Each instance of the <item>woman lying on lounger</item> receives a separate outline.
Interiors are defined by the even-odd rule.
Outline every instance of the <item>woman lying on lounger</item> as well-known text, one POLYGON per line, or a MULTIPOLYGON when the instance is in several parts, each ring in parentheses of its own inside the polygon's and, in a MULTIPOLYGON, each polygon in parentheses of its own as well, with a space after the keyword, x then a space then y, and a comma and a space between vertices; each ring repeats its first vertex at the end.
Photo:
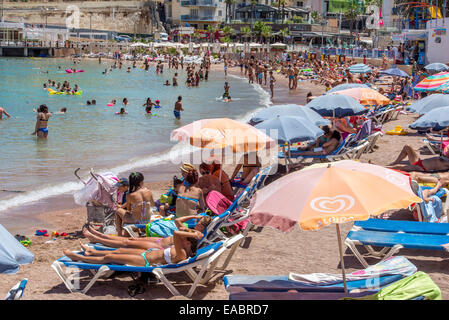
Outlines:
POLYGON ((68 257, 74 261, 79 261, 96 264, 118 264, 148 267, 154 265, 177 263, 191 257, 195 256, 199 240, 203 237, 203 233, 197 230, 185 228, 184 229, 175 231, 172 238, 173 244, 166 248, 160 247, 151 247, 147 249, 139 249, 121 248, 113 251, 107 250, 95 250, 82 245, 84 250, 84 255, 74 253, 67 249, 63 249, 63 253, 68 257))
MULTIPOLYGON (((165 249, 175 244, 173 236, 163 238, 153 237, 146 237, 134 238, 122 237, 106 235, 95 230, 89 226, 89 227, 83 229, 83 235, 93 243, 100 243, 109 247, 118 248, 115 252, 120 253, 127 253, 128 250, 137 249, 146 250, 152 248, 158 248, 165 249)), ((212 220, 209 216, 203 216, 193 215, 191 216, 186 216, 175 219, 175 223, 179 231, 185 231, 192 230, 184 227, 184 222, 193 219, 199 220, 193 230, 203 233, 212 220)), ((87 253, 91 248, 83 246, 83 247, 87 253)))
POLYGON ((331 130, 329 134, 327 135, 325 134, 326 138, 330 139, 329 140, 323 144, 321 148, 316 148, 312 151, 305 151, 300 154, 301 156, 326 155, 330 154, 336 149, 337 149, 340 143, 341 137, 339 131, 335 130, 331 130))
POLYGON ((405 145, 398 156, 396 160, 387 166, 394 169, 406 171, 417 171, 421 172, 438 171, 445 171, 449 170, 449 148, 447 147, 444 149, 443 154, 444 157, 438 156, 424 159, 420 159, 419 155, 410 145, 405 145), (409 164, 400 164, 402 160, 408 157, 409 164))

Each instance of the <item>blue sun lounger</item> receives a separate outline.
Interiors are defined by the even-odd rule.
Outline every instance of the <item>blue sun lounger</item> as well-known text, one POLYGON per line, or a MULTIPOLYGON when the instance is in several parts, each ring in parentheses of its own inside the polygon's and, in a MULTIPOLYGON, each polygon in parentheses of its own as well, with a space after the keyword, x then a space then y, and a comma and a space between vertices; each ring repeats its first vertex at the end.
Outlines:
POLYGON ((229 294, 229 300, 338 300, 344 298, 359 298, 377 293, 377 291, 367 291, 354 293, 334 292, 263 292, 245 291, 243 292, 234 292, 229 294))
POLYGON ((366 230, 386 232, 406 233, 421 234, 449 235, 449 223, 437 223, 423 222, 400 220, 369 219, 364 221, 355 221, 354 225, 352 230, 359 230, 361 229, 366 230))
POLYGON ((449 251, 449 235, 417 233, 408 233, 392 232, 369 230, 359 229, 361 230, 351 230, 348 234, 345 240, 345 243, 364 267, 369 267, 364 257, 374 257, 381 258, 382 261, 390 257, 403 248, 443 251, 449 251), (361 254, 355 245, 363 245, 367 251, 367 254, 361 254), (374 250, 372 246, 382 247, 382 249, 378 251, 374 250))
POLYGON ((173 295, 177 296, 181 294, 165 276, 172 273, 185 272, 191 279, 193 283, 186 296, 191 297, 198 285, 205 283, 209 280, 221 255, 235 243, 242 239, 243 235, 237 235, 224 241, 213 243, 198 250, 196 255, 179 263, 146 267, 142 267, 123 265, 103 264, 105 265, 80 262, 75 262, 65 256, 53 262, 52 267, 70 292, 80 292, 85 294, 100 277, 107 275, 112 271, 137 272, 151 272, 162 282, 173 295), (80 270, 91 270, 95 275, 83 289, 80 289, 78 276, 80 270), (195 267, 200 267, 199 271, 194 270, 195 267), (70 270, 75 271, 70 274, 70 270))

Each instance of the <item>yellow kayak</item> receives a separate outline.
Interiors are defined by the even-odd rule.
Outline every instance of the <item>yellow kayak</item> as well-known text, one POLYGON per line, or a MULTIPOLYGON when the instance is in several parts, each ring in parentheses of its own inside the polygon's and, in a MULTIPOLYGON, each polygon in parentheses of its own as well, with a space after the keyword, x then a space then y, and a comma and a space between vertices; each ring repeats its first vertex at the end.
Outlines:
POLYGON ((50 88, 48 88, 48 90, 49 94, 54 95, 54 94, 59 95, 82 95, 82 90, 78 91, 74 93, 70 92, 71 93, 63 92, 56 91, 50 88))

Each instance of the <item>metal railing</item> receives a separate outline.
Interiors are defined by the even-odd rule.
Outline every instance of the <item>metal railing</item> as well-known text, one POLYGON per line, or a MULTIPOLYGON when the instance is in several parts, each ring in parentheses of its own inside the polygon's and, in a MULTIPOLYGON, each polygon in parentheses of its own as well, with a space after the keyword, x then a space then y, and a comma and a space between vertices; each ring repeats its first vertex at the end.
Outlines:
POLYGON ((216 17, 212 16, 203 16, 185 15, 181 15, 181 21, 217 21, 219 20, 214 18, 216 17))
POLYGON ((385 55, 389 59, 394 58, 394 52, 391 50, 383 50, 375 48, 373 49, 362 49, 354 48, 350 49, 344 48, 321 48, 320 50, 322 54, 329 55, 343 55, 347 57, 355 57, 360 58, 364 57, 369 58, 381 59, 385 55))
POLYGON ((218 5, 217 1, 213 0, 188 0, 184 1, 181 1, 181 6, 208 6, 217 7, 218 5))

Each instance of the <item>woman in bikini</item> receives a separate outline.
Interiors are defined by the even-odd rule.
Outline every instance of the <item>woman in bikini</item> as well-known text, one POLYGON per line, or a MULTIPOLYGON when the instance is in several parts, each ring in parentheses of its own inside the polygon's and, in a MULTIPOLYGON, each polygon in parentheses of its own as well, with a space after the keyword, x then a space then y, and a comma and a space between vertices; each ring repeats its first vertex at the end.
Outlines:
POLYGON ((49 119, 52 115, 49 111, 47 106, 44 104, 39 106, 38 111, 37 119, 36 123, 35 130, 31 135, 36 135, 37 133, 37 137, 42 138, 47 138, 48 136, 48 121, 49 119))
POLYGON ((93 250, 83 246, 85 250, 84 255, 77 254, 67 249, 63 249, 63 253, 68 257, 74 261, 80 261, 88 263, 101 264, 118 264, 149 267, 149 266, 161 264, 175 264, 188 258, 195 256, 199 240, 204 236, 200 231, 189 229, 185 230, 175 230, 173 236, 173 245, 164 249, 161 247, 157 248, 139 249, 128 249, 124 252, 125 249, 109 250, 93 250))
POLYGON ((203 193, 201 188, 197 187, 197 185, 199 178, 198 173, 196 169, 192 168, 183 173, 184 179, 183 184, 179 188, 176 200, 176 216, 180 217, 198 214, 198 210, 204 210, 206 206, 205 205, 203 193))
POLYGON ((442 156, 433 157, 424 159, 421 159, 419 154, 409 145, 405 145, 398 156, 396 160, 386 166, 393 169, 408 171, 417 171, 421 172, 440 171, 449 171, 449 145, 444 148, 442 156), (406 158, 408 158, 409 164, 401 164, 401 161, 406 158))
POLYGON ((152 192, 148 188, 144 187, 144 176, 138 172, 132 172, 129 177, 129 193, 127 196, 127 201, 124 207, 116 210, 115 219, 115 223, 117 234, 120 236, 124 236, 122 227, 123 223, 138 223, 143 220, 148 220, 150 217, 150 207, 154 207, 154 202, 152 192))
MULTIPOLYGON (((174 237, 171 236, 163 238, 155 237, 149 237, 131 238, 106 235, 95 230, 90 226, 83 229, 83 235, 92 243, 99 243, 112 248, 118 248, 116 253, 129 253, 129 251, 134 249, 147 250, 151 248, 157 248, 164 249, 168 248, 174 244, 174 237)), ((187 216, 175 219, 175 224, 179 231, 186 231, 189 229, 185 227, 184 223, 189 220, 194 219, 198 221, 193 230, 203 233, 206 229, 212 220, 209 216, 203 216, 194 215, 190 216, 187 216)), ((92 252, 93 248, 81 245, 86 252, 92 252)))

